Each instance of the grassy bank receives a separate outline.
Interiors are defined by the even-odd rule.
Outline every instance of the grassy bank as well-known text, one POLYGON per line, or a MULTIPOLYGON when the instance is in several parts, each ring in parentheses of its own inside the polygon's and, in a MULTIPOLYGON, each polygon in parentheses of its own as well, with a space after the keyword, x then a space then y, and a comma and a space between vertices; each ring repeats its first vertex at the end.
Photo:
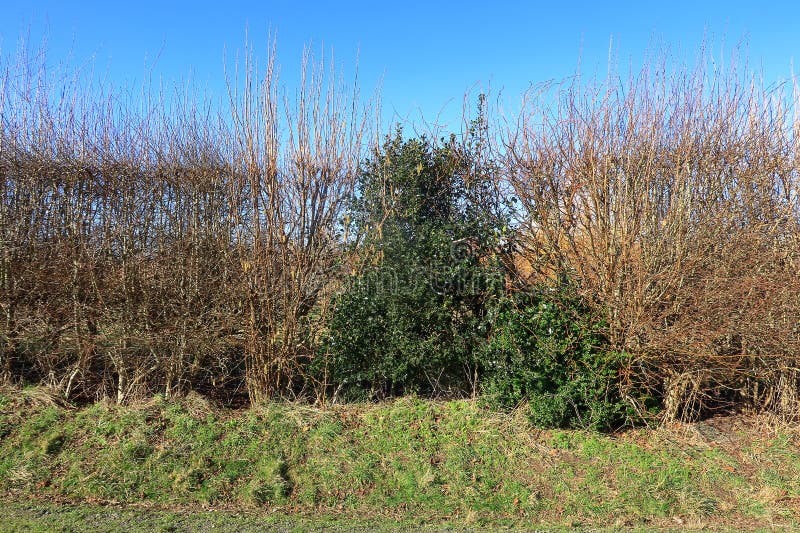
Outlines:
POLYGON ((404 399, 382 404, 341 406, 322 410, 291 404, 270 403, 237 412, 214 409, 197 396, 171 402, 158 398, 132 407, 100 403, 80 408, 60 404, 39 388, 0 392, 0 491, 6 501, 49 501, 181 511, 221 510, 265 515, 315 517, 471 526, 554 527, 563 526, 600 527, 798 527, 800 520, 800 438, 788 430, 741 418, 716 419, 699 424, 635 430, 613 436, 581 431, 541 431, 530 426, 523 415, 493 413, 467 401, 438 402, 404 399))

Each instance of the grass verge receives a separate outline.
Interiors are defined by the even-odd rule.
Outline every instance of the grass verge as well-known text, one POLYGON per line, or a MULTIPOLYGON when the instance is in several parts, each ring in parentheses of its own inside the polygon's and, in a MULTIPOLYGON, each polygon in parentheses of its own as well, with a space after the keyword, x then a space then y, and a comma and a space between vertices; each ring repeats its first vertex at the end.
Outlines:
POLYGON ((314 520, 344 520, 348 529, 380 525, 417 527, 427 523, 450 527, 579 528, 795 528, 800 526, 800 439, 788 426, 763 433, 758 420, 733 418, 611 435, 582 431, 541 431, 530 426, 522 413, 498 414, 469 401, 437 402, 406 398, 383 404, 342 406, 321 410, 293 404, 270 403, 240 411, 217 410, 196 395, 170 402, 160 397, 134 407, 99 403, 79 409, 61 404, 40 389, 0 391, 0 495, 22 518, 53 502, 68 506, 42 515, 88 513, 87 524, 92 525, 92 505, 102 505, 124 515, 129 508, 150 509, 149 515, 203 516, 204 512, 241 513, 257 521, 278 516, 301 528, 316 528, 314 520))

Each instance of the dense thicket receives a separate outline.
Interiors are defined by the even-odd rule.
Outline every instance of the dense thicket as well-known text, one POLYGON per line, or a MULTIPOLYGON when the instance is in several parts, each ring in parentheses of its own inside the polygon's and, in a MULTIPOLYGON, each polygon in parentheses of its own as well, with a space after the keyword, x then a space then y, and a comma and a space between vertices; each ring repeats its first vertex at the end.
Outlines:
POLYGON ((231 80, 230 117, 179 95, 168 108, 163 99, 137 113, 114 95, 58 77, 30 57, 5 66, 0 99, 1 244, 0 285, 3 316, 1 374, 7 379, 47 383, 69 397, 115 397, 118 401, 159 391, 168 395, 197 389, 230 398, 248 394, 251 399, 298 394, 309 385, 303 371, 314 350, 314 309, 339 274, 342 252, 339 220, 354 185, 365 140, 366 112, 321 65, 305 64, 303 85, 293 100, 280 92, 271 55, 266 72, 258 73, 249 62, 242 80, 231 80))
POLYGON ((247 61, 242 78, 233 80, 226 112, 188 96, 166 99, 137 98, 133 105, 76 77, 55 75, 39 57, 3 58, 0 87, 0 374, 5 381, 45 384, 76 400, 112 397, 121 402, 142 395, 196 390, 226 401, 275 397, 376 398, 399 394, 482 395, 505 406, 529 401, 534 418, 544 425, 607 425, 660 408, 666 418, 695 417, 722 408, 756 407, 793 415, 798 411, 800 320, 797 92, 790 87, 762 88, 750 72, 699 67, 669 71, 666 63, 646 67, 636 76, 570 84, 530 93, 521 112, 511 120, 493 122, 482 98, 479 116, 462 134, 439 140, 394 134, 375 144, 356 90, 349 91, 321 66, 306 61, 301 86, 290 98, 277 80, 273 51, 263 73, 247 61))
POLYGON ((519 238, 531 270, 543 278, 566 274, 580 280, 581 293, 596 302, 604 314, 612 349, 632 355, 625 377, 630 401, 643 411, 646 405, 633 397, 659 397, 666 418, 691 418, 722 408, 766 408, 787 414, 797 413, 800 304, 798 197, 800 154, 796 87, 779 86, 767 89, 748 71, 711 69, 701 62, 695 70, 678 69, 670 72, 665 64, 653 65, 624 81, 613 77, 603 83, 582 86, 580 80, 560 89, 554 99, 532 95, 518 122, 504 133, 507 175, 525 212, 519 238))

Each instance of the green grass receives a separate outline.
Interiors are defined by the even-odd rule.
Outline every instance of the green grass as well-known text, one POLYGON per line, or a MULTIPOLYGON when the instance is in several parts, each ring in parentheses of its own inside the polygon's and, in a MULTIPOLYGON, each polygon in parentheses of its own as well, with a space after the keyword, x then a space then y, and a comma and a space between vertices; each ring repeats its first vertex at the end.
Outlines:
POLYGON ((291 531, 330 531, 365 532, 402 529, 410 531, 424 530, 424 524, 409 521, 401 522, 391 522, 332 516, 305 516, 247 511, 172 510, 126 506, 104 506, 93 504, 70 505, 35 502, 5 502, 0 527, 3 532, 94 532, 125 531, 129 533, 185 532, 212 531, 216 533, 234 532, 291 531))
MULTIPOLYGON (((212 409, 198 396, 172 402, 157 398, 135 407, 99 403, 79 409, 58 404, 40 390, 0 392, 0 494, 6 502, 41 501, 120 506, 148 506, 154 509, 233 510, 262 518, 268 514, 292 518, 330 516, 350 521, 345 530, 367 518, 377 523, 454 524, 460 527, 700 527, 798 527, 800 502, 800 445, 789 431, 762 438, 755 429, 726 442, 709 442, 678 429, 636 430, 614 435, 580 431, 542 431, 530 426, 523 414, 499 414, 470 401, 437 402, 408 398, 381 404, 343 406, 320 410, 294 404, 271 403, 236 412, 212 409)), ((62 512, 71 517, 84 507, 70 508, 62 512)))

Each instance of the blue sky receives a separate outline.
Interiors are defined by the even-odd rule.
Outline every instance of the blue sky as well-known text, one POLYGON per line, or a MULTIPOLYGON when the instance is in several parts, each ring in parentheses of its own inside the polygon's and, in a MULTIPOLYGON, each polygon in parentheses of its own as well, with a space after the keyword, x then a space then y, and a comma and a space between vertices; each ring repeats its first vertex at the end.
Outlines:
POLYGON ((0 26, 0 46, 5 54, 13 52, 24 35, 37 47, 44 38, 51 61, 67 60, 78 65, 93 61, 95 74, 117 85, 137 85, 147 74, 168 84, 192 78, 199 87, 221 97, 225 92, 223 62, 233 63, 248 34, 257 56, 266 57, 269 31, 275 32, 282 79, 290 87, 296 82, 303 48, 310 43, 317 54, 334 52, 337 67, 351 78, 357 65, 362 92, 367 93, 381 82, 384 116, 433 121, 438 117, 452 129, 461 109, 465 91, 493 90, 512 106, 531 83, 561 79, 574 73, 580 60, 582 73, 605 72, 611 42, 619 65, 639 65, 654 46, 668 45, 674 56, 693 63, 700 43, 707 40, 716 56, 728 55, 740 42, 745 44, 750 65, 762 70, 767 81, 789 78, 791 65, 800 55, 800 2, 707 1, 571 2, 420 2, 290 2, 285 0, 258 2, 79 2, 30 0, 26 2, 5 1, 0 26))

